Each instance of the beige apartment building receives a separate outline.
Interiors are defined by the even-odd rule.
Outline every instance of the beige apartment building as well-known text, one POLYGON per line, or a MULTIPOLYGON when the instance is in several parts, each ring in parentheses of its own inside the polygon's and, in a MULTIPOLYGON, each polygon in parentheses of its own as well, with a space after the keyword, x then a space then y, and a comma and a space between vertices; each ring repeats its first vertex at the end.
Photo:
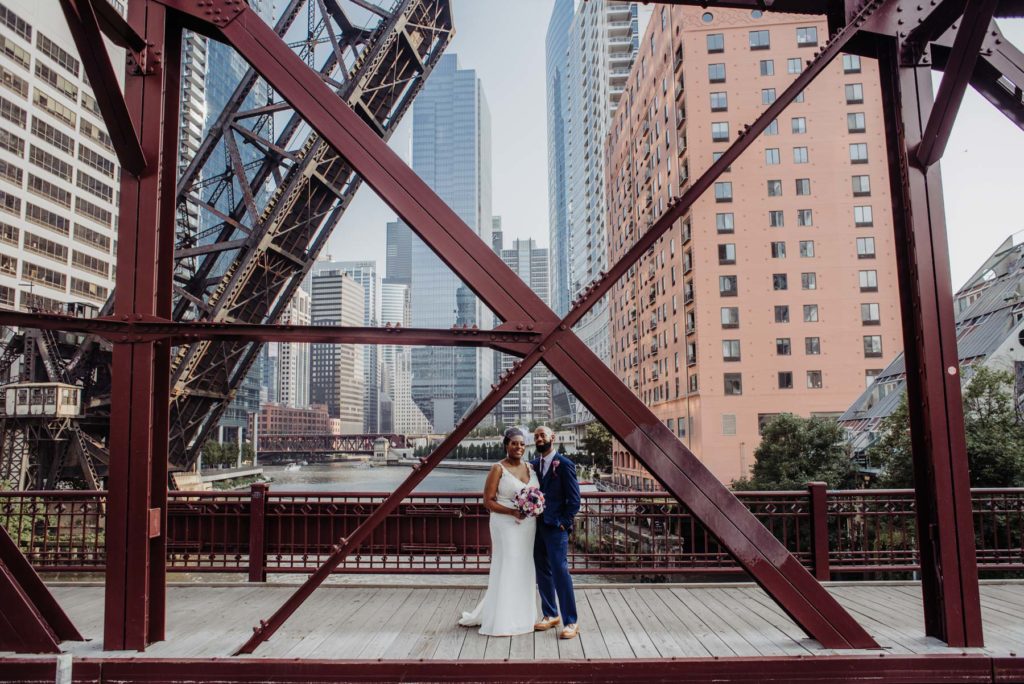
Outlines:
MULTIPOLYGON (((778 412, 837 417, 903 346, 878 73, 874 62, 846 55, 834 62, 772 125, 610 293, 613 369, 722 482, 749 473, 762 422, 778 412)), ((786 88, 828 37, 824 18, 799 15, 764 15, 755 11, 667 7, 654 11, 613 122, 607 149, 610 257, 615 262, 687 186, 786 88)), ((617 445, 613 457, 616 483, 642 489, 655 484, 630 454, 617 445)))

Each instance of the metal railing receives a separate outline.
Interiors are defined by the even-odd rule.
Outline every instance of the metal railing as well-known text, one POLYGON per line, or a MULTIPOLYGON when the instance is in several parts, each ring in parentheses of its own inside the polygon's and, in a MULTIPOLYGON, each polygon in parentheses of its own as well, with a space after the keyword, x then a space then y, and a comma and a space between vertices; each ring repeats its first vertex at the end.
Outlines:
MULTIPOLYGON (((268 573, 308 573, 320 565, 337 541, 351 533, 387 493, 319 493, 275 491, 258 483, 245 492, 170 492, 166 527, 169 571, 246 573, 252 581, 265 580, 268 573)), ((807 490, 737 493, 754 514, 818 579, 913 572, 918 566, 913 492, 909 490, 827 491, 823 484, 810 484, 807 490)), ((585 493, 570 544, 570 562, 575 574, 660 576, 735 573, 741 569, 689 512, 668 495, 657 493, 602 493, 585 493)), ((487 513, 476 493, 423 493, 410 496, 337 571, 347 573, 473 574, 487 572, 490 548, 487 513)), ((0 520, 38 571, 101 571, 105 564, 104 541, 105 491, 38 491, 34 492, 0 492, 0 520)), ((1024 572, 1024 489, 974 489, 973 501, 978 561, 981 573, 1024 572)))

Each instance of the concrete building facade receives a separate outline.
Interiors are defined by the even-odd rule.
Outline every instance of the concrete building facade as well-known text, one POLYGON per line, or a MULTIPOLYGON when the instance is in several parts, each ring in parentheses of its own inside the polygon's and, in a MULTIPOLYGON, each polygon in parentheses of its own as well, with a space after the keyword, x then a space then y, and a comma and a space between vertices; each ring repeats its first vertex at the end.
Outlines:
MULTIPOLYGON (((364 390, 363 352, 362 345, 321 344, 312 344, 311 356, 310 402, 326 405, 330 416, 339 420, 342 434, 360 434, 363 429, 363 402, 364 390)), ((311 288, 311 321, 313 325, 325 325, 362 326, 364 318, 364 292, 362 286, 342 270, 325 270, 313 276, 311 288)))
MULTIPOLYGON (((887 164, 877 70, 873 62, 845 55, 826 70, 613 289, 611 296, 612 361, 616 372, 720 479, 727 482, 749 473, 762 422, 778 412, 838 417, 902 343, 887 164)), ((653 14, 610 131, 608 174, 610 258, 616 261, 685 189, 787 85, 828 36, 822 18, 796 15, 762 16, 760 12, 664 7, 653 14)), ((614 454, 615 479, 621 485, 642 488, 655 484, 629 453, 617 445, 614 454)))
MULTIPOLYGON (((25 309, 31 307, 60 312, 100 308, 110 293, 114 283, 118 187, 121 170, 77 53, 61 11, 41 11, 38 4, 24 0, 5 0, 0 6, 0 307, 25 309)), ((124 50, 106 44, 114 64, 124 59, 124 50)))
MULTIPOLYGON (((380 349, 381 367, 381 433, 428 434, 432 432, 431 425, 412 398, 411 350, 408 346, 382 345, 380 349)), ((409 284, 386 277, 381 285, 381 324, 408 327, 410 319, 410 301, 409 284)))
MULTIPOLYGON (((309 405, 310 397, 311 347, 310 343, 284 342, 277 344, 277 402, 284 406, 292 408, 304 408, 309 405)), ((296 289, 291 302, 282 317, 281 323, 292 325, 311 325, 311 299, 308 292, 301 287, 296 289)))

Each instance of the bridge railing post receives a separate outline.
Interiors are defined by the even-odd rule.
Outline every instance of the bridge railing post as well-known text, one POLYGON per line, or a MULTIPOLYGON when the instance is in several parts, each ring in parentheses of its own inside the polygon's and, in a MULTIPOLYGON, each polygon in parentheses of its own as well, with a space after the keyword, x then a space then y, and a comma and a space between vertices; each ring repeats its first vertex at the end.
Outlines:
POLYGON ((827 502, 827 484, 823 482, 811 482, 807 484, 809 497, 809 511, 811 534, 811 548, 813 556, 813 572, 816 579, 820 581, 828 581, 830 577, 830 569, 827 502))
POLYGON ((266 567, 265 512, 269 484, 262 482, 251 484, 250 494, 249 549, 248 557, 249 573, 249 582, 265 582, 267 578, 266 567))

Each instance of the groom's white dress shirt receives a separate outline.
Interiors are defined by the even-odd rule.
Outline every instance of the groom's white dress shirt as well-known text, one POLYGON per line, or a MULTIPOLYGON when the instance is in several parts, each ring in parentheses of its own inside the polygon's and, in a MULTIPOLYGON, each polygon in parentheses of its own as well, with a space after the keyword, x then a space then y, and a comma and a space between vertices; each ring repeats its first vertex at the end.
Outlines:
POLYGON ((549 469, 554 458, 555 454, 554 449, 547 455, 542 457, 541 474, 542 477, 546 475, 549 469))

